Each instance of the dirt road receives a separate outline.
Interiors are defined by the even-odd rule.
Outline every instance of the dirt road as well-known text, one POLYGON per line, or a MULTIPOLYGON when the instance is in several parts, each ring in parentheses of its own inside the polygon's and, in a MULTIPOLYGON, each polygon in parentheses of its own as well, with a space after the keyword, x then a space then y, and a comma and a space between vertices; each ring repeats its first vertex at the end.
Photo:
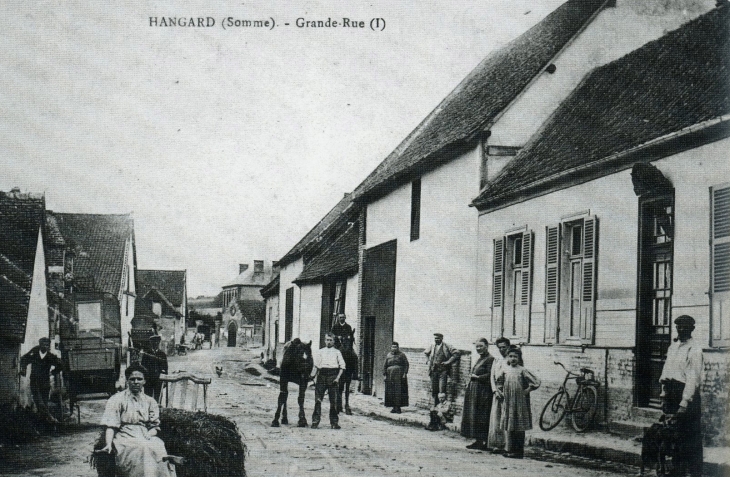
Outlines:
MULTIPOLYGON (((297 407, 295 386, 291 387, 289 397, 289 416, 294 425, 270 428, 278 395, 278 385, 244 371, 244 367, 253 360, 255 354, 235 347, 191 352, 188 356, 170 358, 171 370, 181 369, 214 377, 209 392, 209 411, 229 417, 237 423, 249 450, 245 465, 249 476, 295 476, 320 475, 357 476, 440 476, 446 473, 454 476, 485 475, 516 477, 539 473, 541 477, 566 476, 615 476, 627 474, 581 468, 529 459, 512 460, 482 452, 470 451, 463 447, 471 442, 451 432, 431 433, 422 429, 404 426, 362 415, 340 416, 341 430, 331 430, 327 421, 328 401, 323 404, 323 420, 320 429, 296 428, 297 407), (220 379, 215 374, 215 365, 224 367, 220 379)), ((96 472, 89 468, 88 457, 99 429, 97 425, 105 402, 82 403, 82 425, 72 425, 60 435, 47 438, 41 442, 12 449, 0 449, 0 474, 5 475, 30 476, 94 477, 96 472)), ((313 406, 313 392, 310 388, 306 395, 305 410, 310 423, 313 406)))

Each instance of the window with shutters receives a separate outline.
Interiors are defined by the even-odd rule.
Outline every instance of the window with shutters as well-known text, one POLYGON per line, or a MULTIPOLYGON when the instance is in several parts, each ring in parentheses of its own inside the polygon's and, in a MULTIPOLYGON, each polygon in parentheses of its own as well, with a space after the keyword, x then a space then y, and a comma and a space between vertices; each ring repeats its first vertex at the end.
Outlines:
POLYGON ((533 231, 528 231, 504 236, 494 240, 492 305, 492 339, 505 336, 513 340, 525 342, 529 341, 532 286, 533 249, 534 235, 533 231))
POLYGON ((711 345, 717 347, 730 347, 730 183, 721 185, 710 188, 710 211, 711 215, 710 226, 710 248, 711 264, 710 287, 711 327, 711 345))
POLYGON ((547 343, 551 342, 591 344, 593 340, 593 334, 595 315, 597 239, 598 221, 594 216, 567 221, 546 228, 545 315, 545 330, 544 338, 547 343))

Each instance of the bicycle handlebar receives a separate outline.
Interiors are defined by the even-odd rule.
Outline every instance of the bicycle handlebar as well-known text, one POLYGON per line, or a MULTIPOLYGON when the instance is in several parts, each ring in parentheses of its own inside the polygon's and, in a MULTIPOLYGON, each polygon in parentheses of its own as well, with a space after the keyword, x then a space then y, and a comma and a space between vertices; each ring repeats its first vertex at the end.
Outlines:
POLYGON ((569 374, 567 375, 580 376, 587 374, 595 374, 593 371, 588 368, 580 368, 581 373, 583 373, 582 375, 571 371, 566 368, 561 362, 555 361, 554 362, 555 365, 559 365, 569 374))

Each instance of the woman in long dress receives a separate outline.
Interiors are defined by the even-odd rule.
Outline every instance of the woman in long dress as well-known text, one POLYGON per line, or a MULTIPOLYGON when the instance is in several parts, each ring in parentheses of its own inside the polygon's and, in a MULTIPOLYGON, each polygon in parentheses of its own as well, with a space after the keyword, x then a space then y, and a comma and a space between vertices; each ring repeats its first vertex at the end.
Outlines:
POLYGON ((171 473, 166 462, 162 460, 167 454, 163 441, 156 436, 159 431, 159 407, 156 401, 143 392, 145 380, 145 368, 135 362, 124 371, 129 388, 114 395, 108 401, 100 424, 106 427, 105 436, 105 446, 102 450, 111 453, 112 449, 116 450, 115 461, 118 475, 129 477, 171 477, 171 473))
POLYGON ((532 428, 532 417, 529 398, 529 393, 540 386, 540 380, 531 372, 520 365, 522 358, 521 350, 512 347, 507 353, 507 366, 503 368, 501 375, 497 377, 498 392, 503 401, 502 414, 499 428, 505 432, 506 450, 504 456, 512 458, 522 458, 524 454, 525 431, 532 428))
POLYGON ((399 344, 393 341, 390 353, 386 356, 383 373, 385 378, 385 394, 384 405, 387 407, 392 407, 391 413, 401 413, 401 407, 405 407, 409 405, 407 375, 409 368, 409 363, 407 357, 399 349, 399 344))
POLYGON ((466 389, 465 393, 461 426, 461 435, 468 438, 475 438, 475 443, 465 446, 469 449, 482 450, 487 449, 493 393, 491 382, 491 369, 495 358, 488 353, 488 343, 485 338, 481 338, 474 344, 479 357, 472 369, 470 381, 466 389))
POLYGON ((497 390, 496 377, 501 375, 502 369, 506 365, 506 358, 510 345, 509 339, 502 337, 495 341, 499 353, 496 357, 492 366, 491 379, 491 385, 494 392, 491 411, 488 441, 488 448, 492 453, 497 454, 503 453, 505 445, 504 438, 504 432, 498 427, 501 420, 502 404, 502 399, 498 397, 497 390))

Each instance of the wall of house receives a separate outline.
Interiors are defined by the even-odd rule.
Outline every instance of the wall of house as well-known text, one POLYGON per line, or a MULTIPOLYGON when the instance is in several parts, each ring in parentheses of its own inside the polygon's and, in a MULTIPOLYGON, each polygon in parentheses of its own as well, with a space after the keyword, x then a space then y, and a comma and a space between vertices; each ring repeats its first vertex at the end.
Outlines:
POLYGON ((322 287, 321 283, 309 283, 303 284, 300 288, 300 315, 299 336, 302 341, 307 342, 311 340, 313 349, 319 349, 320 337, 322 298, 322 287))
MULTIPOLYGON (((535 395, 534 405, 538 410, 565 376, 552 361, 571 362, 575 371, 581 362, 597 371, 597 377, 608 384, 607 418, 611 420, 630 418, 633 404, 634 354, 633 348, 636 344, 636 320, 638 200, 634 193, 629 169, 586 183, 479 216, 478 298, 477 316, 491 322, 492 263, 493 239, 512 227, 525 224, 535 232, 534 266, 530 344, 525 349, 525 364, 541 375, 545 384, 535 395), (559 222, 561 217, 589 209, 599 220, 598 269, 595 332, 595 346, 608 349, 539 346, 544 342, 545 227, 559 222)), ((710 346, 709 313, 709 187, 727 181, 727 152, 730 148, 730 138, 652 162, 675 186, 675 218, 673 319, 682 314, 691 314, 697 322, 693 337, 706 347, 710 346)), ((725 410, 729 389, 727 370, 728 353, 707 351, 705 355, 705 374, 703 388, 703 407, 720 406, 725 410)), ((706 433, 714 443, 728 441, 727 412, 720 412, 706 412, 706 433)))
POLYGON ((276 346, 278 338, 275 334, 276 327, 275 323, 279 318, 279 296, 275 295, 266 299, 266 331, 265 335, 266 337, 265 354, 267 359, 271 359, 273 356, 273 351, 276 350, 276 346))
POLYGON ((280 270, 280 290, 279 294, 280 312, 279 343, 285 343, 285 322, 286 300, 286 290, 291 287, 294 287, 293 298, 293 319, 292 338, 300 336, 300 322, 299 318, 300 308, 300 288, 292 282, 300 275, 303 270, 303 260, 300 258, 295 261, 288 264, 280 270))
POLYGON ((392 193, 367 205, 367 220, 366 249, 397 238, 397 254, 394 323, 394 337, 403 347, 423 347, 432 341, 434 332, 444 332, 446 342, 461 348, 469 347, 475 338, 474 331, 481 329, 474 316, 476 222, 473 209, 467 206, 478 192, 481 148, 475 148, 456 159, 421 177, 420 239, 410 242, 411 185, 407 184, 397 188, 392 193))
POLYGON ((124 289, 130 293, 126 294, 122 293, 119 298, 120 308, 121 324, 120 322, 122 341, 123 355, 126 355, 126 351, 128 346, 128 337, 132 327, 131 322, 134 317, 134 313, 135 297, 131 295, 136 293, 135 285, 136 281, 135 271, 136 267, 134 250, 132 240, 128 239, 126 243, 126 249, 125 256, 127 264, 123 279, 130 278, 125 283, 124 289), (126 299, 129 303, 124 303, 126 299))
POLYGON ((588 72, 599 66, 615 60, 710 10, 715 6, 715 0, 682 0, 671 2, 659 0, 616 0, 616 6, 602 10, 594 19, 553 62, 556 67, 555 74, 544 72, 522 96, 518 98, 490 130, 489 144, 512 146, 523 146, 546 119, 578 84, 588 72))
POLYGON ((358 300, 359 274, 355 274, 347 279, 346 290, 345 309, 345 313, 347 317, 347 322, 353 327, 355 334, 353 349, 358 353, 360 340, 360 331, 358 328, 358 309, 359 311, 358 300))
MULTIPOLYGON (((18 389, 18 368, 20 349, 20 344, 0 340, 0 407, 3 411, 7 410, 4 406, 10 406, 17 402, 19 396, 18 389)), ((26 376, 25 381, 30 381, 26 376)), ((28 370, 27 376, 31 375, 28 370)))

